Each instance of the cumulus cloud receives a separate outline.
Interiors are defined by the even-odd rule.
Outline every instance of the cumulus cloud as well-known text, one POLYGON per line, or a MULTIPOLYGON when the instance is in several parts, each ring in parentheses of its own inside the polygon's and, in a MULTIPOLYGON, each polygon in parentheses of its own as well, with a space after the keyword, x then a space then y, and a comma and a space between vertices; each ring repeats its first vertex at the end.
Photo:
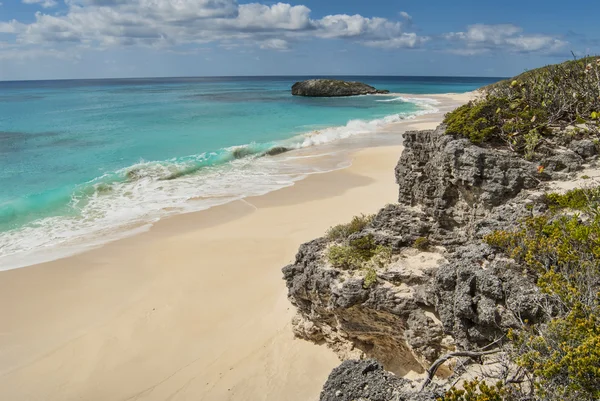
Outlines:
MULTIPOLYGON (((339 40, 382 49, 418 48, 429 42, 443 44, 445 49, 458 54, 471 55, 498 50, 514 52, 551 52, 563 47, 566 42, 552 36, 539 34, 524 34, 521 28, 511 24, 499 25, 478 24, 469 26, 464 32, 454 32, 439 36, 430 37, 414 32, 412 15, 403 11, 398 13, 395 19, 342 14, 328 15, 321 18, 312 18, 310 9, 306 6, 281 3, 266 5, 259 2, 240 4, 235 0, 63 0, 68 9, 60 13, 36 12, 34 22, 27 23, 14 20, 0 23, 0 33, 12 37, 12 42, 31 49, 36 46, 47 51, 52 48, 81 47, 100 49, 116 46, 148 46, 176 51, 210 43, 229 49, 251 46, 267 50, 286 51, 296 42, 312 39, 339 40)), ((21 0, 25 2, 49 6, 58 0, 21 0)))
POLYGON ((523 34, 523 29, 517 26, 510 24, 489 25, 481 24, 476 24, 468 27, 465 32, 454 32, 446 34, 443 37, 448 40, 459 44, 462 46, 448 50, 456 54, 467 55, 473 55, 496 50, 502 50, 521 53, 538 52, 553 52, 562 48, 567 44, 567 42, 549 35, 535 34, 523 34))
POLYGON ((21 1, 25 4, 39 4, 44 8, 50 8, 56 6, 58 3, 54 0, 23 0, 21 1))
MULTIPOLYGON (((64 0, 69 9, 63 14, 49 14, 37 12, 33 23, 23 24, 16 21, 0 23, 0 32, 15 34, 16 42, 31 45, 48 45, 68 43, 93 47, 140 45, 159 47, 174 47, 182 45, 215 42, 225 46, 253 45, 264 49, 287 50, 291 42, 312 38, 339 39, 382 48, 417 47, 426 40, 414 33, 406 32, 409 15, 402 15, 403 21, 394 21, 383 18, 369 18, 358 15, 329 15, 319 19, 311 19, 311 9, 303 5, 293 5, 282 3, 267 5, 259 3, 238 4, 236 0, 64 0)), ((23 0, 29 2, 42 3, 56 0, 23 0)))

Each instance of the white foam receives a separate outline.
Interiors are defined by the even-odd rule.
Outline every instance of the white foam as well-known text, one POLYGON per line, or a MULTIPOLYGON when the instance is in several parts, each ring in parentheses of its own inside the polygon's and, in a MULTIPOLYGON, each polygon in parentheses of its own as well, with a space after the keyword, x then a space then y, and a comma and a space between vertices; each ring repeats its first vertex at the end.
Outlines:
MULTIPOLYGON (((131 179, 102 184, 105 175, 88 184, 96 186, 105 185, 102 191, 97 190, 89 197, 72 197, 71 206, 80 212, 72 216, 58 216, 41 219, 24 227, 0 234, 0 270, 7 270, 62 257, 86 250, 148 229, 153 223, 166 216, 202 210, 246 197, 260 195, 289 186, 308 175, 342 168, 348 165, 336 163, 322 167, 315 163, 300 163, 301 159, 316 156, 285 155, 278 157, 246 157, 216 166, 204 167, 192 174, 184 175, 171 180, 164 179, 192 167, 208 157, 217 158, 222 156, 212 153, 161 162, 142 162, 112 174, 123 177, 133 173, 131 179)), ((431 104, 420 103, 422 110, 408 114, 397 114, 369 121, 351 120, 344 126, 326 128, 301 135, 284 142, 283 145, 305 148, 341 140, 352 136, 372 133, 392 123, 437 111, 431 104)), ((229 149, 231 151, 245 147, 236 146, 229 149)), ((326 153, 317 156, 326 157, 326 153)))
POLYGON ((433 104, 427 101, 438 102, 433 99, 425 99, 424 103, 419 103, 421 110, 410 113, 401 113, 392 115, 379 119, 367 121, 358 119, 349 121, 345 126, 333 127, 320 130, 316 130, 303 135, 304 139, 301 143, 299 147, 308 147, 318 145, 349 138, 353 136, 367 134, 375 132, 390 124, 409 119, 413 119, 421 115, 435 113, 439 111, 433 104))

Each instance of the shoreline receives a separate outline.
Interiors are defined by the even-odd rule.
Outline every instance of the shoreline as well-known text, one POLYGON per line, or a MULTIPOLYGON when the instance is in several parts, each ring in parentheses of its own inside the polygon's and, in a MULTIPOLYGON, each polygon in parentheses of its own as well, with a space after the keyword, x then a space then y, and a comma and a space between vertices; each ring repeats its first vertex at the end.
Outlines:
MULTIPOLYGON (((350 220, 355 214, 374 213, 384 204, 397 201, 397 190, 393 172, 403 146, 364 147, 364 142, 361 148, 346 150, 353 163, 348 168, 311 175, 289 187, 204 210, 165 218, 155 223, 149 231, 51 262, 0 272, 0 313, 3 317, 0 339, 0 397, 12 400, 203 400, 298 400, 317 399, 322 385, 332 369, 340 362, 330 349, 292 338, 291 319, 295 310, 288 302, 280 268, 291 262, 300 244, 323 234, 330 226, 350 220)), ((439 122, 445 110, 390 125, 382 133, 399 135, 402 130, 424 129, 439 122)), ((440 95, 423 95, 432 99, 440 95)))
MULTIPOLYGON (((189 199, 185 210, 171 211, 169 207, 153 213, 142 220, 137 219, 116 226, 103 228, 97 232, 83 233, 81 238, 74 237, 50 246, 39 246, 34 250, 0 256, 0 272, 23 268, 66 258, 97 249, 113 242, 139 235, 152 229, 154 224, 178 215, 201 212, 205 210, 252 196, 259 196, 291 186, 310 175, 331 172, 348 167, 349 154, 357 149, 388 145, 387 138, 382 138, 380 134, 395 134, 399 131, 429 129, 433 129, 443 118, 444 113, 467 101, 473 97, 475 92, 464 93, 428 94, 413 94, 391 93, 384 95, 369 95, 387 97, 391 96, 402 97, 409 101, 433 100, 434 103, 424 102, 436 110, 426 110, 399 121, 389 122, 379 127, 373 132, 355 134, 350 137, 291 150, 270 159, 276 161, 297 155, 314 158, 312 166, 319 166, 324 171, 301 172, 299 168, 297 173, 286 176, 290 183, 269 190, 265 193, 257 195, 231 196, 222 196, 231 200, 220 201, 218 197, 197 197, 189 199), (194 207, 190 204, 198 200, 209 201, 208 205, 194 207), (328 161, 328 151, 338 155, 337 161, 328 161)), ((305 134, 305 141, 311 141, 311 135, 305 134)), ((386 117, 368 121, 383 121, 386 117)), ((344 126, 326 128, 337 129, 344 126)))

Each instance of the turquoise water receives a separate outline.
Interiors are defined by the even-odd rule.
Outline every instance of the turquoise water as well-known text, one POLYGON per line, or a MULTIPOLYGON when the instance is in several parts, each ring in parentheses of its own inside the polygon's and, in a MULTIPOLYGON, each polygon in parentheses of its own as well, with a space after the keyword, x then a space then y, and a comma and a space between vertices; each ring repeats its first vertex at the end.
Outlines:
MULTIPOLYGON (((262 193, 291 184, 300 176, 314 171, 293 171, 283 158, 261 157, 270 149, 281 146, 292 149, 310 147, 374 131, 383 124, 433 110, 431 105, 411 102, 397 96, 370 96, 329 99, 298 98, 290 95, 290 86, 302 77, 258 78, 198 78, 68 81, 0 82, 0 270, 9 255, 12 263, 28 252, 81 242, 94 236, 99 238, 121 226, 130 227, 154 221, 166 212, 172 213, 196 210, 245 196, 262 193)), ((496 80, 479 78, 433 78, 359 77, 363 81, 394 92, 411 93, 466 92, 496 80)))

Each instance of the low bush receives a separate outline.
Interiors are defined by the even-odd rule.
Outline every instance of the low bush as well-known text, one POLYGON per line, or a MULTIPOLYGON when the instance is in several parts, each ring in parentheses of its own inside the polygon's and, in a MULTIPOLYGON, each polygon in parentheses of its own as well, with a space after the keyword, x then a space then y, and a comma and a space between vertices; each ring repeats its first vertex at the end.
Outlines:
POLYGON ((490 385, 483 381, 476 379, 472 381, 468 381, 463 384, 463 389, 459 389, 453 386, 443 397, 437 399, 437 401, 504 401, 509 399, 509 394, 505 389, 502 383, 499 382, 494 385, 490 385))
POLYGON ((374 285, 377 281, 377 275, 376 271, 372 268, 368 268, 363 282, 363 286, 366 290, 367 289, 374 285))
POLYGON ((430 247, 431 245, 429 239, 425 237, 420 237, 415 240, 413 247, 421 251, 427 251, 430 247))
POLYGON ((546 203, 550 208, 557 209, 564 209, 583 210, 590 207, 594 207, 596 203, 600 200, 600 187, 594 188, 579 188, 569 191, 564 194, 552 193, 546 195, 545 199, 546 203))
POLYGON ((458 108, 447 114, 444 121, 447 126, 447 133, 467 137, 474 143, 502 144, 530 159, 535 157, 537 149, 548 138, 560 132, 577 136, 599 133, 600 111, 600 58, 587 58, 549 66, 527 72, 511 80, 502 81, 484 88, 482 97, 458 108), (565 126, 584 124, 586 128, 576 127, 571 132, 561 131, 565 126))
POLYGON ((556 204, 554 212, 525 220, 516 232, 499 231, 488 235, 484 240, 490 245, 502 250, 538 278, 538 287, 548 296, 549 304, 543 308, 549 320, 543 324, 531 325, 525 321, 522 329, 511 332, 509 337, 512 341, 515 361, 535 377, 534 386, 538 399, 583 400, 600 400, 600 217, 590 209, 589 190, 598 195, 598 189, 573 190, 566 194, 548 197, 556 204), (572 216, 560 214, 560 208, 578 209, 582 213, 572 216))
POLYGON ((360 269, 365 261, 359 252, 350 246, 346 245, 333 245, 327 249, 327 259, 333 267, 347 270, 354 269, 360 269))
POLYGON ((332 266, 343 269, 359 269, 364 267, 375 268, 379 268, 384 266, 390 262, 392 254, 391 248, 379 245, 374 242, 373 236, 369 234, 363 237, 348 241, 346 244, 336 244, 329 247, 326 253, 327 259, 332 266))
POLYGON ((373 219, 375 215, 366 215, 362 214, 362 215, 353 217, 353 218, 349 223, 337 225, 332 227, 327 231, 326 236, 329 240, 334 241, 343 241, 347 239, 351 235, 358 232, 362 231, 373 219))

